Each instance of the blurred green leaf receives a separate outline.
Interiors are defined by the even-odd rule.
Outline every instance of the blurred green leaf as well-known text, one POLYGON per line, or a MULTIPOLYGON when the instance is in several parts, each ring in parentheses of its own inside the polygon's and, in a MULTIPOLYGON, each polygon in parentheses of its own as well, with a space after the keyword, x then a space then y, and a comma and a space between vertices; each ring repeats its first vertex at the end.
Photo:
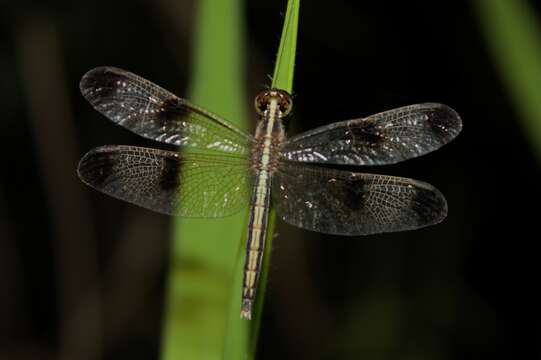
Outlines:
MULTIPOLYGON (((166 311, 165 310, 162 359, 220 359, 224 358, 238 359, 243 358, 247 348, 248 324, 239 320, 240 300, 233 304, 231 298, 240 297, 242 273, 238 271, 238 262, 244 258, 239 255, 239 239, 244 232, 245 212, 222 219, 176 219, 173 224, 173 231, 166 311), (230 308, 235 309, 236 317, 230 317, 230 308)), ((195 103, 219 114, 241 128, 247 129, 245 109, 245 91, 243 87, 244 55, 243 2, 239 0, 202 0, 197 2, 193 56, 192 84, 189 98, 195 103)))
POLYGON ((488 43, 498 66, 503 79, 509 88, 510 94, 523 120, 523 124, 527 135, 534 146, 538 156, 541 160, 541 30, 539 22, 539 14, 523 0, 476 0, 476 4, 481 24, 488 43))
MULTIPOLYGON (((245 359, 247 354, 254 359, 256 350, 257 336, 261 317, 275 215, 272 210, 269 221, 264 262, 252 322, 240 320, 240 311, 244 256, 243 241, 239 245, 239 239, 245 237, 246 213, 223 219, 201 220, 176 220, 174 225, 170 276, 168 280, 168 294, 165 321, 162 359, 245 359)), ((196 103, 218 113, 241 128, 246 128, 243 99, 245 100, 242 77, 242 28, 240 0, 203 0, 199 3, 195 38, 193 84, 190 98, 196 103)), ((292 88, 299 4, 299 0, 290 0, 288 6, 272 86, 291 92, 292 88)))

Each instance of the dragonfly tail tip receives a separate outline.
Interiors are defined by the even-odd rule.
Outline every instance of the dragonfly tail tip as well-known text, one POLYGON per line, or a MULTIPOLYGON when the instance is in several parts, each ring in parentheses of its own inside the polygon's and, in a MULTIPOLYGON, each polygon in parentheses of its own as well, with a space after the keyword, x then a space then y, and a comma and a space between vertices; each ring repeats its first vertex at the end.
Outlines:
POLYGON ((246 320, 251 320, 252 310, 252 301, 248 299, 243 299, 240 315, 240 318, 246 320))

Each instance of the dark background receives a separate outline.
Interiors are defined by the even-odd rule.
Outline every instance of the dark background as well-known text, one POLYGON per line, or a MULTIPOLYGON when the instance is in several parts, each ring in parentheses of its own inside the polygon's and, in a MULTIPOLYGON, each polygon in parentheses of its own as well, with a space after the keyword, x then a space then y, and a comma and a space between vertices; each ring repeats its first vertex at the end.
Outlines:
MULTIPOLYGON (((455 141, 434 153, 398 165, 369 171, 412 177, 438 186, 449 202, 449 217, 440 225, 412 232, 356 238, 333 237, 304 232, 281 223, 274 246, 258 359, 491 359, 540 358, 541 352, 538 231, 541 169, 532 144, 489 51, 471 1, 333 1, 304 1, 301 12, 295 79, 295 112, 293 132, 418 102, 442 102, 454 108, 463 118, 463 132, 455 141)), ((80 359, 158 359, 168 253, 167 218, 96 193, 79 182, 74 171, 79 158, 87 149, 104 144, 147 144, 140 139, 103 118, 86 103, 78 91, 79 78, 97 65, 112 65, 131 70, 181 96, 185 94, 190 72, 190 36, 195 2, 107 1, 6 2, 0 15, 0 155, 0 359, 53 359, 80 352, 80 359), (94 325, 102 328, 95 342, 78 344, 81 335, 94 325), (183 10, 178 18, 171 15, 171 5, 183 10)), ((246 67, 247 103, 269 83, 286 1, 248 1, 246 8, 246 67)), ((539 3, 531 1, 532 10, 540 14, 539 3)))

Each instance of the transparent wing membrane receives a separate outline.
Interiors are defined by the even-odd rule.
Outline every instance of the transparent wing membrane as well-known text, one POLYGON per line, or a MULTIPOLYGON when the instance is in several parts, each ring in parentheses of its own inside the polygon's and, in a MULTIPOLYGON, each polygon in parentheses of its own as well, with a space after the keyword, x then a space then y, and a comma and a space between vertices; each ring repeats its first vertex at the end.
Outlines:
POLYGON ((281 156, 290 161, 344 165, 381 165, 395 163, 426 154, 437 149, 446 144, 458 135, 462 126, 460 117, 455 111, 445 105, 434 103, 428 103, 403 107, 380 113, 364 118, 338 122, 309 131, 290 138, 285 141, 281 156))
MULTIPOLYGON (((105 146, 91 150, 80 160, 78 172, 83 182, 109 195, 158 212, 189 217, 219 217, 234 214, 249 205, 254 170, 262 166, 253 155, 265 151, 262 147, 265 142, 243 132, 219 117, 191 103, 132 73, 113 67, 99 67, 90 71, 81 78, 80 87, 86 99, 100 112, 116 123, 139 135, 153 140, 197 150, 176 152, 128 146, 105 146)), ((270 145, 281 149, 278 159, 272 159, 272 194, 277 212, 286 222, 306 229, 330 234, 359 235, 415 229, 440 222, 447 214, 446 201, 440 192, 429 184, 410 179, 337 170, 316 165, 379 165, 396 163, 434 151, 454 139, 462 129, 461 119, 455 111, 443 104, 427 103, 398 108, 363 118, 339 122, 315 129, 270 145)), ((273 142, 280 137, 267 136, 273 142)))
POLYGON ((377 233, 410 230, 438 223, 444 219, 447 213, 446 200, 438 190, 429 184, 411 179, 328 169, 315 166, 283 162, 273 177, 273 201, 278 214, 284 221, 304 229, 330 234, 345 235, 364 235, 377 233))
POLYGON ((238 157, 191 154, 181 155, 175 152, 139 147, 113 145, 96 148, 87 153, 81 160, 78 167, 78 173, 81 180, 90 186, 106 194, 157 212, 188 217, 214 218, 231 215, 248 206, 250 195, 251 179, 249 175, 247 160, 238 157))
POLYGON ((143 137, 162 142, 179 146, 184 146, 206 151, 215 151, 234 154, 245 155, 249 154, 253 138, 217 116, 178 97, 147 80, 127 71, 112 67, 98 67, 85 74, 81 80, 80 87, 82 94, 93 106, 97 110, 114 122, 143 137))

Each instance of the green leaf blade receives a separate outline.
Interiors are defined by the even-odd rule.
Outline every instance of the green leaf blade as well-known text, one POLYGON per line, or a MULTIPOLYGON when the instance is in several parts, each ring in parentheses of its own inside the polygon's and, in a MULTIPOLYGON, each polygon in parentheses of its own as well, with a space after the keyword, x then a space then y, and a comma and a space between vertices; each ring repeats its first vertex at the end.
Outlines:
MULTIPOLYGON (((240 213, 234 216, 218 219, 174 219, 172 226, 171 260, 169 273, 162 345, 162 359, 242 359, 248 348, 248 325, 238 319, 239 303, 234 306, 231 301, 233 295, 241 292, 237 271, 240 234, 244 233, 245 213, 240 213), (230 313, 236 308, 236 321, 230 321, 230 313)), ((243 0, 202 0, 197 3, 193 45, 192 78, 188 99, 201 106, 210 109, 242 129, 247 129, 247 120, 243 82, 244 64, 244 28, 242 18, 243 0)))
MULTIPOLYGON (((300 0, 289 0, 284 21, 281 38, 276 60, 271 87, 284 90, 291 94, 293 90, 294 68, 295 62, 299 15, 300 7, 300 0)), ((258 289, 257 297, 254 308, 251 328, 250 351, 250 359, 255 358, 257 343, 257 336, 260 326, 268 275, 276 216, 275 211, 272 207, 270 210, 264 251, 265 255, 263 261, 258 289)))
MULTIPOLYGON (((173 239, 162 350, 162 359, 255 359, 258 331, 260 324, 276 213, 271 210, 266 238, 264 262, 252 321, 248 322, 240 319, 240 311, 244 258, 244 245, 246 234, 246 212, 224 219, 198 220, 176 220, 173 225, 173 239)), ((190 99, 195 103, 221 115, 241 128, 247 128, 244 103, 244 89, 240 87, 242 83, 243 59, 241 15, 241 0, 200 0, 195 39, 193 82, 190 99)), ((272 83, 272 87, 292 92, 298 22, 299 0, 289 0, 272 83)))
POLYGON ((289 0, 286 12, 282 34, 274 70, 272 84, 272 88, 282 89, 292 93, 293 85, 295 60, 297 43, 298 24, 299 20, 300 0, 289 0))

